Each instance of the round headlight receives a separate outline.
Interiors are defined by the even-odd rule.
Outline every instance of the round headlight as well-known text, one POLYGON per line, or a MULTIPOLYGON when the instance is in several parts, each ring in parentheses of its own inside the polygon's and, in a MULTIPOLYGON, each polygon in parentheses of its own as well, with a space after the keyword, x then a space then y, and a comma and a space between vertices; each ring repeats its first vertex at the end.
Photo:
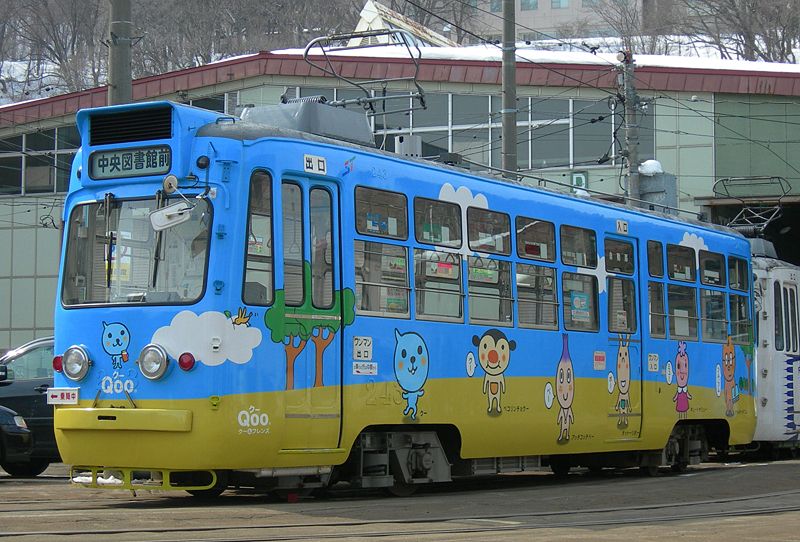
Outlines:
POLYGON ((139 368, 144 377, 150 380, 156 380, 161 378, 165 373, 168 367, 169 359, 166 350, 158 344, 148 344, 143 349, 140 354, 138 361, 139 368))
POLYGON ((79 381, 83 379, 88 372, 91 363, 90 362, 88 354, 84 348, 80 346, 74 345, 67 349, 62 358, 62 363, 63 373, 69 378, 74 381, 79 381))

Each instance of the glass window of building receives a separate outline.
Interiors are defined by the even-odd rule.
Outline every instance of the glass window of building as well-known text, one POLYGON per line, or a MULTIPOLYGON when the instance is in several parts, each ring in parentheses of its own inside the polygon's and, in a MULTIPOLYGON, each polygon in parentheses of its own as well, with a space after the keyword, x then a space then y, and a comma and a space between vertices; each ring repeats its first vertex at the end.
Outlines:
POLYGON ((406 247, 380 243, 354 240, 355 258, 356 290, 355 292, 357 313, 391 317, 409 317, 409 293, 407 251, 406 247))
POLYGON ((54 129, 43 130, 42 131, 25 134, 25 149, 28 151, 51 151, 55 149, 56 142, 54 129))
POLYGON ((612 115, 605 100, 597 102, 593 101, 573 100, 573 159, 575 164, 593 165, 609 151, 612 143, 613 129, 612 115))
POLYGON ((557 167, 568 167, 570 163, 570 131, 569 121, 557 123, 553 122, 535 123, 531 132, 531 140, 532 154, 531 167, 535 169, 557 167))
POLYGON ((419 128, 448 126, 449 122, 449 94, 425 93, 426 109, 413 110, 413 125, 415 130, 419 128))
POLYGON ((490 132, 488 127, 484 128, 465 130, 454 130, 452 136, 452 152, 461 154, 464 159, 484 165, 489 165, 490 156, 492 147, 489 138, 490 132))
POLYGON ((25 193, 52 193, 55 189, 55 161, 52 154, 45 155, 31 154, 25 155, 25 193))
POLYGON ((555 262, 555 246, 554 225, 550 222, 539 220, 532 218, 516 217, 517 251, 518 256, 522 258, 541 260, 551 262, 555 262))
POLYGON ((551 8, 554 9, 564 9, 568 7, 569 5, 568 0, 551 0, 551 8))
POLYGON ((521 10, 524 11, 529 11, 538 9, 538 0, 521 0, 521 10))
POLYGON ((422 198, 415 198, 414 203, 415 229, 416 240, 419 242, 453 248, 460 248, 462 244, 461 210, 459 205, 447 202, 422 198))
POLYGON ((398 239, 407 239, 408 235, 407 224, 407 200, 404 194, 364 187, 356 187, 355 192, 356 222, 356 229, 360 234, 377 236, 398 239))
POLYGON ((517 264, 516 269, 519 321, 521 327, 544 329, 558 329, 558 305, 555 274, 554 269, 542 266, 523 264, 517 264))
POLYGON ((452 97, 452 122, 453 126, 471 126, 488 124, 490 120, 490 109, 489 97, 484 95, 454 94, 452 97))
POLYGON ((22 191, 22 156, 9 157, 0 155, 0 195, 20 194, 22 191))
POLYGON ((474 323, 492 324, 502 326, 513 326, 513 316, 510 275, 510 262, 481 257, 468 256, 468 265, 469 322, 474 323))

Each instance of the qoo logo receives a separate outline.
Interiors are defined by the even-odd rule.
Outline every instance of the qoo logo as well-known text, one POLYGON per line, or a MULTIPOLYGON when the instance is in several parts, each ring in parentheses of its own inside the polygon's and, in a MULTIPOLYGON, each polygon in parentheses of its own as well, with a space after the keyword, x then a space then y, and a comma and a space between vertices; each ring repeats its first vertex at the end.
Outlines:
POLYGON ((239 426, 239 434, 253 435, 256 434, 265 434, 269 433, 270 422, 268 414, 251 405, 248 409, 239 412, 237 418, 239 426))
POLYGON ((112 393, 120 394, 124 392, 131 393, 135 392, 135 383, 133 380, 126 378, 115 371, 112 376, 105 376, 101 381, 101 390, 106 394, 114 394, 112 393))

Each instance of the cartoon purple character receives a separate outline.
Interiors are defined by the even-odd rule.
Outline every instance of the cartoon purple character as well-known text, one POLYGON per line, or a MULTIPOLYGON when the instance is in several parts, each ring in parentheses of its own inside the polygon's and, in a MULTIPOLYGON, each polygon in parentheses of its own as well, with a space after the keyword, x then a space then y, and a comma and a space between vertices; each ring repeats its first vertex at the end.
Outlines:
POLYGON ((672 401, 676 403, 676 410, 680 419, 686 419, 688 415, 689 403, 692 397, 688 390, 689 364, 689 359, 686 350, 687 345, 685 341, 680 341, 678 345, 678 353, 675 359, 675 371, 677 386, 677 390, 672 401))

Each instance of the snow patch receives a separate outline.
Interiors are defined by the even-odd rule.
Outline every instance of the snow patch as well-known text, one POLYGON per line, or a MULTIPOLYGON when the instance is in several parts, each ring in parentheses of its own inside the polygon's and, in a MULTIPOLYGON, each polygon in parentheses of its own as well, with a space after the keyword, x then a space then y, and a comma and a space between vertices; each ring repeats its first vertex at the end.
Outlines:
POLYGON ((660 162, 656 160, 645 160, 639 167, 639 173, 646 176, 651 176, 663 173, 663 168, 660 162))

